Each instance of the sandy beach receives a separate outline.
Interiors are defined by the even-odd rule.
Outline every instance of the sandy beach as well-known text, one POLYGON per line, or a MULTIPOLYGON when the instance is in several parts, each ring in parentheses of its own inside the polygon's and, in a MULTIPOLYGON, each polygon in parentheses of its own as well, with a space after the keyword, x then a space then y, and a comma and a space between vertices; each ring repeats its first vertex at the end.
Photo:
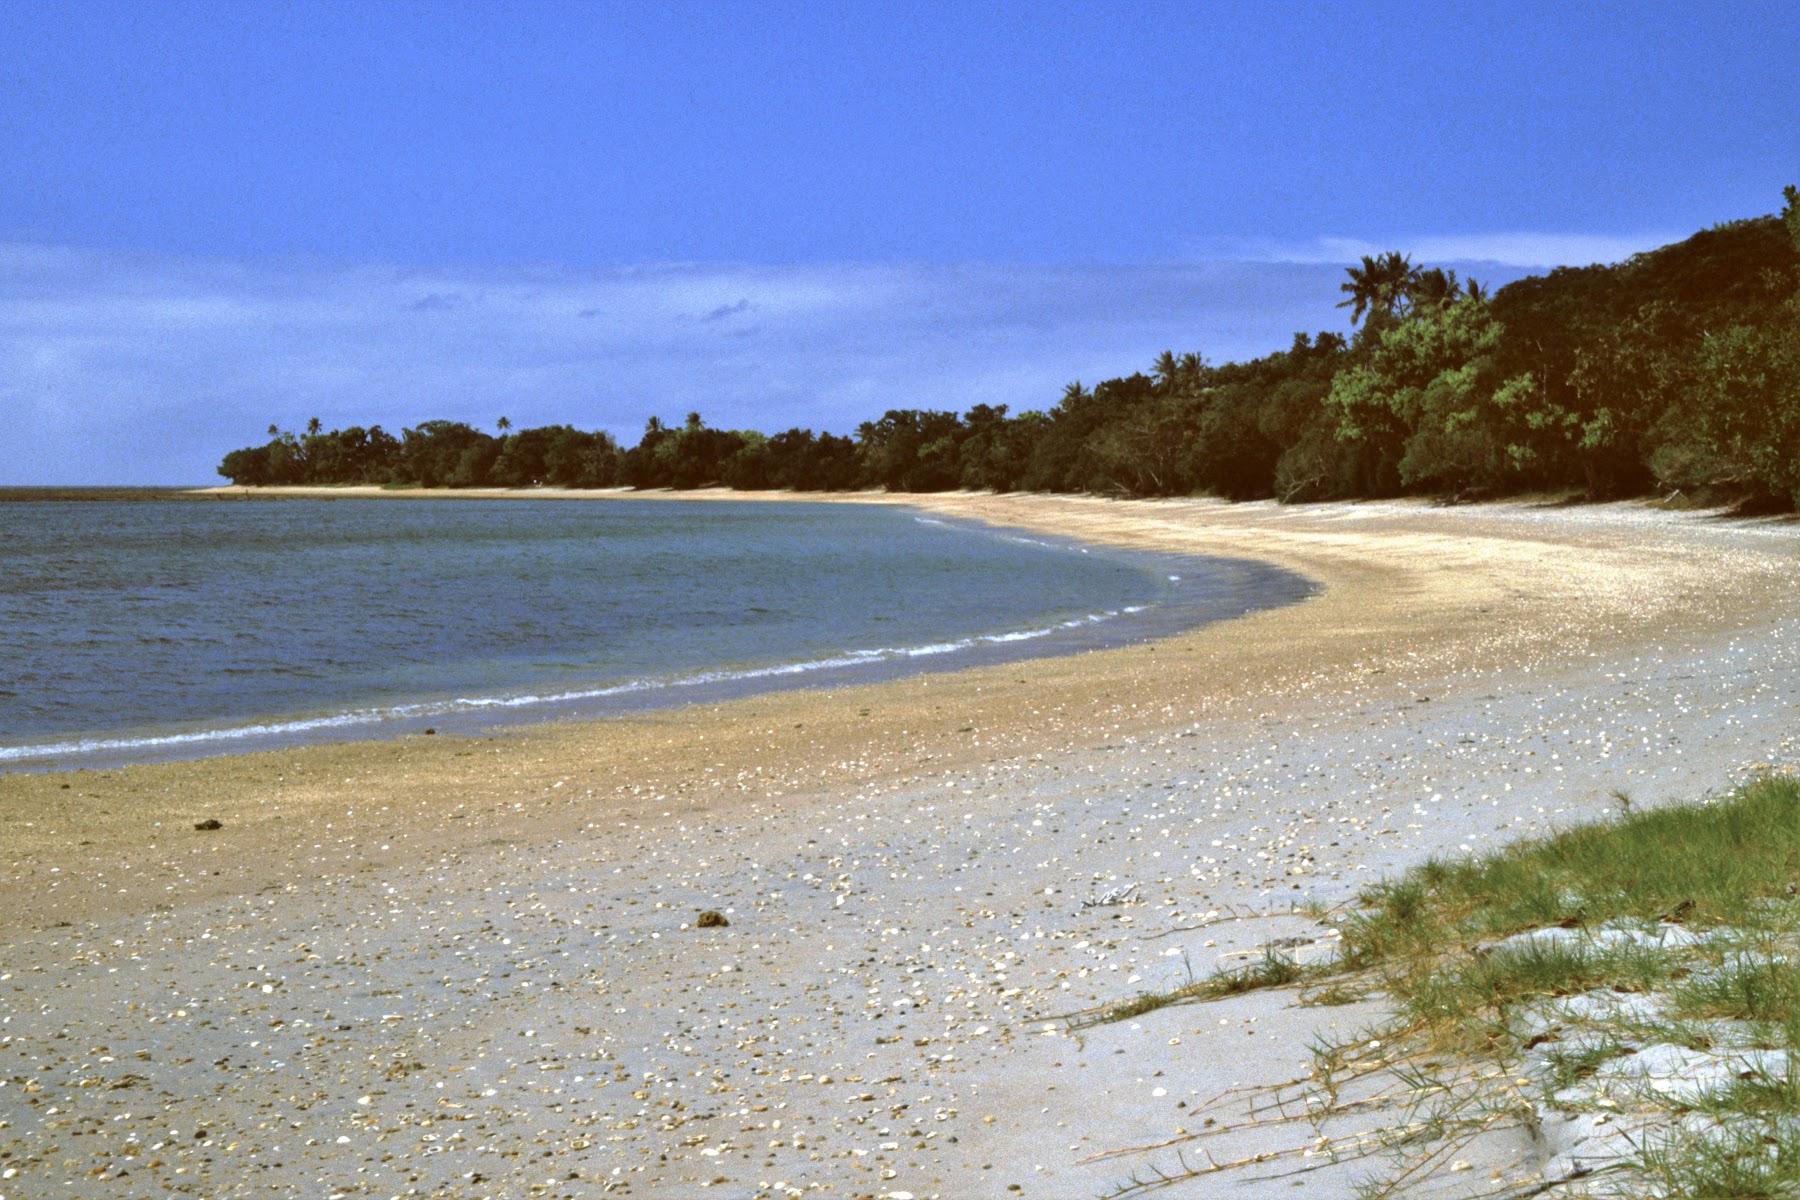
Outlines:
MULTIPOLYGON (((1623 506, 1272 505, 957 494, 854 498, 1118 545, 1267 560, 1318 582, 1314 598, 1141 647, 473 737, 415 737, 109 770, 0 778, 0 1196, 1024 1196, 1094 1197, 1169 1159, 1154 1151, 1114 1156, 1230 1116, 1220 1092, 1303 1074, 1311 1041, 1367 1025, 1378 1006, 1297 1007, 1289 993, 1262 994, 1073 1032, 1056 1017, 1214 969, 1277 939, 1323 954, 1327 930, 1294 906, 1338 903, 1395 866, 1505 841, 1608 811, 1618 790, 1642 804, 1695 796, 1749 770, 1800 762, 1800 524, 1623 506), (727 927, 694 928, 701 909, 723 911, 727 927), (1127 904, 1083 904, 1135 885, 1127 904)), ((1169 1195, 1350 1197, 1366 1163, 1267 1183, 1234 1172, 1187 1181, 1169 1195)), ((1521 1132, 1427 1194, 1467 1195, 1531 1173, 1535 1148, 1521 1132)), ((1306 1128, 1245 1129, 1210 1147, 1221 1161, 1307 1140, 1306 1128)))

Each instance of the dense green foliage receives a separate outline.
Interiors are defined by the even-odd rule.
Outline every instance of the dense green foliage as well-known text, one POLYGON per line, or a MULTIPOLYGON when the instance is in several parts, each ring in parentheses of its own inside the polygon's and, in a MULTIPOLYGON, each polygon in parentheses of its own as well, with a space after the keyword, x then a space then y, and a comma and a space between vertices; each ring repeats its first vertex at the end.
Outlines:
POLYGON ((272 434, 271 442, 227 454, 219 473, 242 484, 369 482, 445 486, 695 487, 718 484, 744 489, 1041 490, 1147 496, 1199 494, 1298 501, 1420 493, 1466 495, 1576 488, 1595 498, 1677 490, 1784 505, 1800 504, 1800 193, 1789 187, 1783 215, 1728 223, 1614 266, 1564 268, 1516 282, 1494 293, 1394 253, 1363 259, 1342 284, 1356 335, 1298 334, 1288 349, 1247 362, 1212 365, 1197 355, 1162 354, 1151 370, 1087 387, 1072 383, 1049 411, 1017 414, 983 404, 966 411, 892 410, 845 437, 796 429, 773 435, 710 428, 694 413, 678 428, 652 418, 635 448, 565 426, 487 433, 456 422, 428 421, 396 438, 377 427, 272 434))

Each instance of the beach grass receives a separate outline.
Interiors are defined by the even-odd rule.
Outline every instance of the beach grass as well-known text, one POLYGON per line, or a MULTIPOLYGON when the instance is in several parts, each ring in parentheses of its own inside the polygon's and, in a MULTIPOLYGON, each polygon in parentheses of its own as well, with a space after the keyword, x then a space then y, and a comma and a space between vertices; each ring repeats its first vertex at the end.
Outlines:
POLYGON ((1778 1122, 1750 1121, 1711 1137, 1671 1137, 1646 1145, 1636 1166, 1639 1179, 1655 1191, 1647 1193, 1675 1200, 1775 1200, 1800 1194, 1800 1130, 1778 1122))
POLYGON ((1545 926, 1594 927, 1624 919, 1673 922, 1691 928, 1781 926, 1774 910, 1793 898, 1800 875, 1800 780, 1771 776, 1751 783, 1718 800, 1626 813, 1616 820, 1587 825, 1465 860, 1434 860, 1364 893, 1360 907, 1342 924, 1344 966, 1361 967, 1434 958, 1448 948, 1545 926))
POLYGON ((1747 1021, 1777 1029, 1784 1045, 1800 1034, 1800 965, 1777 958, 1742 954, 1722 962, 1716 969, 1681 980, 1674 990, 1676 1009, 1684 1017, 1747 1021))
MULTIPOLYGON (((1690 930, 1729 928, 1738 939, 1791 930, 1800 918, 1800 780, 1771 775, 1710 801, 1635 812, 1463 860, 1435 859, 1363 892, 1356 906, 1336 920, 1342 941, 1335 961, 1302 967, 1273 950, 1248 966, 1227 969, 1162 992, 1146 992, 1101 1010, 1100 1020, 1125 1020, 1168 1005, 1369 972, 1376 975, 1416 1026, 1442 1044, 1480 1042, 1511 1003, 1521 999, 1571 994, 1601 986, 1637 992, 1664 982, 1677 970, 1672 953, 1650 944, 1528 941, 1517 946, 1494 946, 1511 935, 1550 928, 1593 930, 1624 921, 1672 924, 1690 930)), ((1800 1019, 1800 966, 1759 960, 1682 985, 1683 1015, 1726 1016, 1777 1023, 1800 1019)), ((1329 1001, 1341 1002, 1349 993, 1342 983, 1331 983, 1329 1001)))
POLYGON ((1410 1032, 1423 1035, 1432 1049, 1464 1053, 1481 1053, 1504 1046, 1514 1035, 1508 1019, 1511 1009, 1520 1002, 1575 995, 1604 987, 1627 993, 1647 991, 1676 970, 1669 956, 1657 948, 1628 944, 1601 949, 1575 942, 1547 944, 1533 941, 1425 970, 1408 968, 1403 976, 1389 982, 1410 1032))
POLYGON ((1289 985, 1304 979, 1307 969, 1296 964, 1291 958, 1274 951, 1265 951, 1261 959, 1245 966, 1218 972, 1163 991, 1146 991, 1091 1013, 1081 1014, 1073 1022, 1077 1027, 1125 1020, 1176 1004, 1223 999, 1228 996, 1289 985))
POLYGON ((1627 995, 1668 988, 1674 1015, 1695 1023, 1664 1026, 1664 1035, 1702 1043, 1707 1018, 1750 1022, 1772 1031, 1766 1041, 1800 1049, 1800 965, 1785 960, 1778 949, 1800 924, 1795 882, 1800 881, 1800 780, 1774 776, 1756 780, 1718 799, 1635 812, 1459 861, 1434 860, 1367 891, 1342 921, 1338 971, 1371 973, 1393 999, 1404 1033, 1435 1050, 1504 1056, 1518 1048, 1511 1014, 1516 1005, 1606 988, 1627 995), (1642 937, 1605 941, 1594 933, 1622 928, 1652 931, 1642 937), (1588 934, 1556 941, 1540 935, 1559 929, 1588 934), (1683 934, 1666 945, 1654 932, 1674 929, 1683 934), (1714 934, 1700 945, 1688 934, 1714 934))
POLYGON ((1330 1003, 1380 992, 1392 1014, 1381 1026, 1315 1050, 1316 1115, 1335 1110, 1343 1082, 1385 1072, 1408 1116, 1395 1127, 1428 1131, 1392 1148, 1410 1156, 1389 1182, 1372 1181, 1371 1195, 1400 1195, 1398 1180, 1420 1177, 1433 1161, 1499 1125, 1585 1102, 1569 1095, 1621 1096, 1643 1126, 1616 1162, 1569 1194, 1602 1196, 1652 1194, 1676 1200, 1800 1195, 1800 808, 1800 779, 1769 775, 1707 800, 1636 811, 1622 795, 1619 816, 1466 858, 1432 860, 1364 891, 1350 910, 1326 917, 1342 936, 1335 959, 1302 967, 1272 951, 1252 965, 1220 971, 1167 992, 1142 994, 1100 1012, 1100 1020, 1121 1020, 1172 1004, 1308 983, 1301 1003, 1330 1003), (1611 1071, 1645 1046, 1677 1046, 1736 1066, 1709 1086, 1647 1087, 1611 1071), (1564 998, 1650 1001, 1647 1010, 1589 1008, 1585 1017, 1555 1017, 1564 998), (1580 1036, 1546 1031, 1572 1021, 1580 1036))

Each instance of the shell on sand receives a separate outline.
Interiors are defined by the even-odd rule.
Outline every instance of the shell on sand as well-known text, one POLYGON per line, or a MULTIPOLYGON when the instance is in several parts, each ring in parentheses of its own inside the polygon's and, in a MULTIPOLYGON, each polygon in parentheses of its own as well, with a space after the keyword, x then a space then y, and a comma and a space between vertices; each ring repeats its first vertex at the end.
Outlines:
MULTIPOLYGON (((928 510, 1123 544, 1275 560, 1324 584, 1314 599, 1151 645, 965 672, 493 735, 327 746, 101 772, 0 777, 0 1137, 12 1195, 478 1194, 1059 1196, 1099 1194, 1134 1165, 1093 1155, 1198 1129, 1220 1091, 1302 1073, 1312 1039, 1369 1023, 1371 1008, 1294 1008, 1280 992, 1163 1010, 1073 1036, 1054 1016, 1162 986, 1274 941, 1319 933, 1306 917, 1222 918, 1345 899, 1384 870, 1608 811, 1615 788, 1648 802, 1703 792, 1748 763, 1792 760, 1800 692, 1799 534, 1791 527, 1617 506, 1436 508, 1402 503, 1315 507, 956 495, 905 499, 928 510), (680 931, 702 910, 731 911, 730 933, 700 938, 680 931), (1083 906, 1136 883, 1128 903, 1083 906)), ((1479 1178, 1532 1168, 1529 1146, 1504 1143, 1470 1150, 1479 1178)), ((1308 1177, 1307 1196, 1350 1196, 1360 1168, 1308 1177)), ((1255 1151, 1269 1132, 1244 1131, 1211 1148, 1221 1160, 1255 1151)))

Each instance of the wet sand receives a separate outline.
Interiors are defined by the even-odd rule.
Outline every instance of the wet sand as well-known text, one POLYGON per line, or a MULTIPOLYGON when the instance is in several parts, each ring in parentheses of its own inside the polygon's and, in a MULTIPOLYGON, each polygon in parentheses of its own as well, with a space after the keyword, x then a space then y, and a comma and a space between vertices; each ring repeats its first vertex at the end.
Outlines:
MULTIPOLYGON (((1294 1008, 1284 993, 1169 1010, 1073 1036, 1050 1017, 1175 981, 1274 937, 1320 932, 1301 917, 1216 922, 1216 915, 1342 901, 1383 869, 1605 811, 1616 788, 1647 804, 1715 787, 1734 771, 1796 754, 1800 529, 1621 506, 1278 506, 956 495, 906 498, 920 509, 1118 544, 1268 560, 1322 583, 1316 598, 1144 647, 479 737, 359 743, 100 772, 0 776, 0 1174, 0 1195, 564 1195, 1081 1196, 1097 1194, 1158 1157, 1083 1160, 1199 1127, 1203 1102, 1226 1087, 1301 1073, 1310 1038, 1368 1022, 1372 1008, 1294 1008), (1081 902, 1132 883, 1133 904, 1088 908, 1081 902), (701 908, 725 911, 728 928, 692 928, 701 908)), ((1475 1175, 1529 1170, 1531 1146, 1490 1146, 1475 1175)), ((1222 1160, 1299 1133, 1251 1130, 1212 1148, 1222 1160)), ((1361 1168, 1304 1176, 1308 1195, 1345 1195, 1361 1168)), ((1266 1195, 1216 1176, 1174 1194, 1266 1195)))

